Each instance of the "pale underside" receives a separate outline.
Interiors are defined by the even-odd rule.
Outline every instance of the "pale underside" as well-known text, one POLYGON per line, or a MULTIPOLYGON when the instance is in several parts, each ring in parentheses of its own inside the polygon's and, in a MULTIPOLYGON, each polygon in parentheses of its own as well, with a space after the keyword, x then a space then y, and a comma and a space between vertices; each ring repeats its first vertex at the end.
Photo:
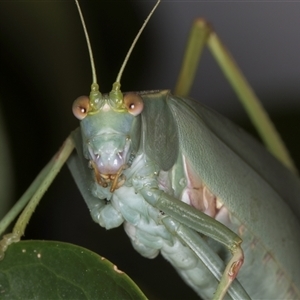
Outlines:
MULTIPOLYGON (((149 161, 143 153, 135 159, 131 168, 125 171, 126 183, 112 194, 107 190, 95 183, 93 190, 93 194, 101 199, 106 198, 109 202, 92 216, 100 225, 108 229, 114 228, 124 224, 124 228, 131 241, 134 248, 143 256, 149 258, 154 258, 160 253, 172 264, 183 279, 204 299, 211 299, 217 287, 217 281, 204 265, 196 256, 191 249, 185 246, 160 223, 162 216, 161 212, 146 202, 143 198, 132 186, 132 179, 137 171, 149 168, 149 161)), ((170 171, 160 171, 158 175, 159 188, 165 192, 204 212, 222 223, 241 236, 246 259, 244 264, 238 276, 239 280, 245 288, 251 298, 256 299, 260 298, 279 299, 295 298, 293 287, 285 273, 273 258, 271 253, 266 250, 260 240, 246 228, 242 222, 232 215, 220 199, 211 193, 203 181, 196 174, 185 156, 181 155, 170 171)), ((210 239, 206 239, 210 246, 226 261, 230 254, 222 245, 210 239)))

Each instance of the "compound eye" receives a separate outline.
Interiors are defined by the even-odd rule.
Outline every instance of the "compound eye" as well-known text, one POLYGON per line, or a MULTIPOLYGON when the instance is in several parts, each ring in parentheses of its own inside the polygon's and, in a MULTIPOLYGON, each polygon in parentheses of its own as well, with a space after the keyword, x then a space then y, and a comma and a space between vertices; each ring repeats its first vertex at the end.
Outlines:
POLYGON ((124 95, 124 103, 129 113, 135 116, 136 116, 142 112, 144 105, 142 98, 137 94, 133 93, 129 93, 124 95))
POLYGON ((85 118, 89 110, 90 104, 89 98, 86 96, 79 96, 73 103, 72 110, 74 115, 77 119, 81 120, 85 118))

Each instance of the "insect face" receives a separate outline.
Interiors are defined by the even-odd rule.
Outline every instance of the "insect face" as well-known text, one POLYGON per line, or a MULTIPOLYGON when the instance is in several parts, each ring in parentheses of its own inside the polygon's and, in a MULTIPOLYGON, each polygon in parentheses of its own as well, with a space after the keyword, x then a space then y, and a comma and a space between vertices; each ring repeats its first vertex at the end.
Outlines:
POLYGON ((118 182, 123 170, 130 165, 129 161, 137 150, 139 142, 139 134, 136 130, 139 120, 139 115, 143 108, 143 103, 141 97, 134 93, 130 93, 124 96, 123 106, 118 105, 111 99, 109 95, 103 95, 98 106, 98 111, 89 112, 90 104, 85 100, 89 98, 80 97, 75 101, 73 107, 74 115, 81 120, 81 126, 84 145, 83 144, 85 157, 90 161, 90 165, 94 170, 96 179, 101 186, 106 187, 113 182, 118 182), (134 138, 134 143, 131 142, 134 138))

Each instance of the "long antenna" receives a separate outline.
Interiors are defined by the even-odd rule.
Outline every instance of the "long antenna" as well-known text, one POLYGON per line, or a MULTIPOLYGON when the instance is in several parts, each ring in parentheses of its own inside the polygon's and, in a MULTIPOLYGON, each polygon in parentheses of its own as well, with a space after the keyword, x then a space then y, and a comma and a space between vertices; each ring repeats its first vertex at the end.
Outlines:
POLYGON ((156 9, 160 2, 160 0, 158 0, 156 4, 153 8, 144 22, 133 42, 129 50, 128 51, 123 63, 119 72, 115 83, 117 83, 117 85, 120 85, 121 76, 122 76, 124 69, 134 48, 140 36, 148 22, 151 17, 156 9))
POLYGON ((75 2, 77 6, 81 21, 86 39, 88 49, 89 53, 91 66, 92 72, 93 83, 92 86, 96 84, 97 84, 97 79, 95 66, 93 56, 91 45, 85 22, 84 19, 80 6, 78 0, 75 0, 75 2))
POLYGON ((74 0, 77 6, 79 14, 83 28, 88 48, 91 65, 92 73, 92 81, 91 90, 89 98, 90 102, 89 100, 90 105, 88 111, 89 114, 95 113, 98 111, 100 103, 100 98, 101 100, 102 96, 99 90, 99 85, 98 87, 97 81, 96 70, 94 62, 92 50, 90 41, 86 26, 80 6, 78 0, 74 0))

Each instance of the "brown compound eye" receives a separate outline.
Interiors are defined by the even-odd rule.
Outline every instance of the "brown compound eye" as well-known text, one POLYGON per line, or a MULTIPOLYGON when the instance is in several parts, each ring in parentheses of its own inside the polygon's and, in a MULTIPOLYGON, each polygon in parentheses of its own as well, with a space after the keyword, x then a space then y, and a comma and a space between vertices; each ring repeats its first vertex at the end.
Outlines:
POLYGON ((85 118, 89 110, 90 104, 89 98, 86 96, 81 96, 77 98, 73 103, 72 109, 73 113, 77 119, 81 120, 85 118))
POLYGON ((129 93, 124 95, 124 103, 127 108, 129 113, 135 116, 136 116, 142 112, 144 105, 142 98, 137 94, 133 93, 129 93))

